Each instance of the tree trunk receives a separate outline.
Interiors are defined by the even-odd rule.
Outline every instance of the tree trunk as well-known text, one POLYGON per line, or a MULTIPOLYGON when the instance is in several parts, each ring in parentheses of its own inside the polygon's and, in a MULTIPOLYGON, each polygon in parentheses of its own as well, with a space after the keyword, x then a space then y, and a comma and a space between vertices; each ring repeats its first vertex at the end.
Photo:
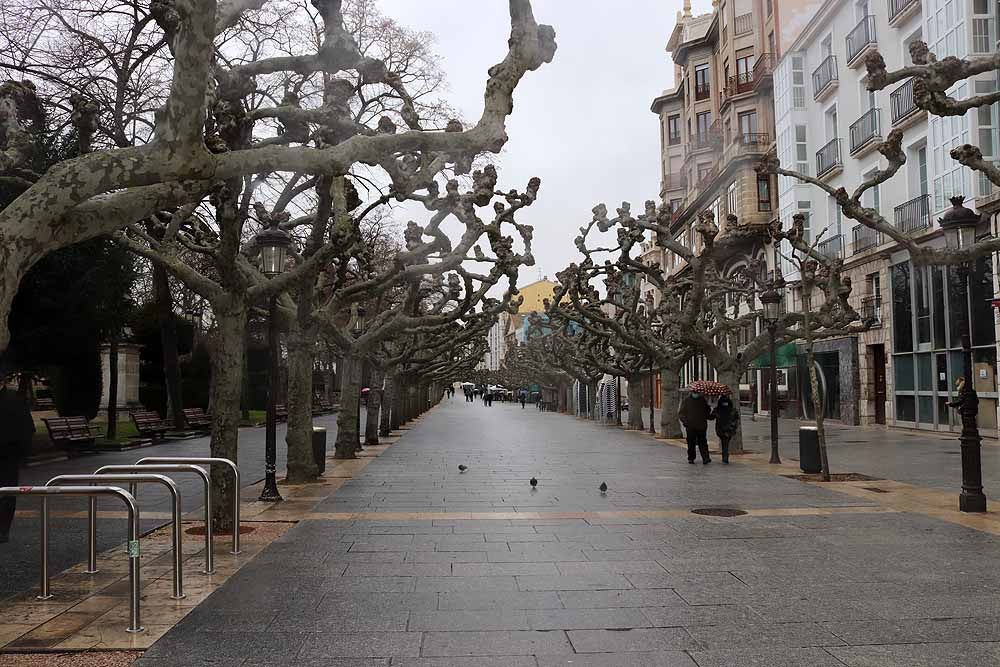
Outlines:
POLYGON ((338 431, 335 448, 335 459, 354 459, 359 442, 359 416, 361 380, 361 361, 359 357, 352 354, 344 357, 341 390, 340 408, 338 414, 337 423, 338 431))
POLYGON ((392 401, 390 415, 390 431, 398 431, 402 423, 402 419, 404 396, 406 390, 402 376, 396 375, 393 380, 392 401))
POLYGON ((250 381, 248 366, 249 334, 249 329, 243 338, 243 346, 241 358, 241 384, 240 415, 241 421, 245 423, 249 423, 251 418, 250 413, 251 400, 250 381))
POLYGON ((366 419, 365 440, 365 445, 379 445, 379 431, 380 424, 379 420, 381 408, 383 387, 384 373, 380 370, 373 367, 371 371, 371 378, 369 389, 366 419))
POLYGON ((397 380, 396 376, 389 374, 385 380, 385 388, 380 403, 381 404, 379 434, 384 437, 389 435, 392 429, 390 416, 395 404, 394 394, 397 390, 396 386, 397 380))
MULTIPOLYGON (((240 397, 242 385, 244 331, 247 323, 247 308, 244 303, 213 304, 218 339, 212 349, 210 395, 213 408, 211 430, 211 456, 229 459, 238 463, 238 432, 240 417, 240 397)), ((211 468, 213 500, 213 526, 220 531, 228 531, 232 529, 231 509, 235 491, 231 473, 220 465, 211 468)))
POLYGON ((117 335, 113 335, 110 342, 109 349, 109 377, 107 415, 108 422, 106 436, 108 440, 115 440, 117 436, 118 413, 117 409, 118 395, 118 358, 119 344, 117 335))
POLYGON ((613 404, 615 415, 616 426, 622 426, 622 416, 620 386, 620 378, 616 376, 613 381, 612 385, 612 389, 614 396, 613 400, 613 404))
POLYGON ((297 483, 316 481, 319 476, 319 470, 313 455, 312 444, 312 386, 315 344, 311 337, 293 329, 287 338, 288 358, 288 376, 287 403, 288 415, 286 436, 287 452, 287 481, 297 483))
POLYGON ((661 400, 661 408, 660 423, 661 437, 678 439, 683 438, 683 433, 678 416, 679 409, 682 398, 679 385, 680 381, 678 371, 670 368, 660 368, 661 384, 660 392, 661 400))
POLYGON ((588 414, 588 418, 592 420, 603 420, 605 418, 605 414, 599 414, 597 407, 597 396, 598 392, 597 383, 588 383, 586 386, 586 390, 588 414))
POLYGON ((628 384, 627 391, 629 405, 628 416, 628 428, 634 430, 644 430, 643 413, 643 396, 642 375, 635 374, 628 376, 627 380, 628 384))
MULTIPOLYGON (((734 409, 739 409, 739 374, 737 370, 731 369, 727 370, 717 370, 718 374, 718 381, 726 385, 730 388, 732 397, 734 397, 734 409)), ((742 435, 742 419, 737 421, 737 429, 731 440, 729 449, 731 454, 739 454, 743 453, 742 435)))
POLYGON ((167 271, 160 265, 153 262, 153 284, 156 314, 158 319, 163 357, 163 366, 167 399, 167 419, 171 420, 175 428, 179 430, 185 428, 185 421, 183 413, 182 383, 178 347, 177 335, 167 271))
POLYGON ((815 363, 814 350, 814 344, 812 340, 806 341, 807 360, 810 382, 811 395, 817 432, 817 437, 822 469, 822 480, 826 482, 831 481, 831 473, 829 465, 825 436, 825 410, 823 404, 823 398, 820 394, 819 381, 815 363))

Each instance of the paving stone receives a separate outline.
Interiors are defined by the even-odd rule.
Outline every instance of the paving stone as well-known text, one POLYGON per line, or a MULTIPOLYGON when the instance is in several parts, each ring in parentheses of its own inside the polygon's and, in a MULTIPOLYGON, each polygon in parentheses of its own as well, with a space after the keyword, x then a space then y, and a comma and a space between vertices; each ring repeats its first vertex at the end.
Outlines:
POLYGON ((421 592, 490 591, 510 591, 517 590, 516 578, 512 576, 476 577, 422 577, 416 579, 416 591, 421 592))
POLYGON ((632 588, 630 582, 622 575, 565 576, 541 576, 530 575, 516 577, 519 590, 525 591, 542 590, 566 591, 579 590, 616 590, 632 588))
POLYGON ((512 592, 494 591, 492 592, 448 592, 440 593, 439 600, 439 609, 444 610, 486 610, 509 609, 561 609, 563 605, 559 595, 554 592, 512 592))
POLYGON ((545 629, 543 628, 534 628, 530 625, 525 611, 510 609, 494 610, 428 611, 416 612, 410 615, 409 631, 479 631, 545 629))
POLYGON ((422 636, 420 632, 350 632, 346 633, 335 632, 331 633, 318 633, 309 635, 304 644, 298 657, 303 660, 345 657, 352 658, 410 656, 419 656, 422 636))
POLYGON ((328 613, 333 615, 358 609, 377 610, 396 610, 417 611, 436 610, 438 605, 438 593, 347 592, 333 591, 326 594, 315 609, 319 613, 328 613))
POLYGON ((903 644, 887 646, 836 647, 827 650, 844 665, 851 667, 980 667, 1000 664, 1000 643, 957 643, 916 644, 903 644))
POLYGON ((698 667, 688 654, 682 651, 659 651, 656 652, 602 653, 586 655, 560 656, 538 656, 538 667, 608 667, 612 664, 616 667, 698 667))
POLYGON ((456 576, 502 576, 525 575, 535 575, 558 576, 559 572, 555 563, 551 562, 533 563, 457 563, 453 565, 451 575, 456 576))
POLYGON ((536 659, 532 656, 508 655, 499 657, 472 657, 450 658, 397 658, 392 660, 392 667, 537 667, 536 659))
POLYGON ((651 623, 638 608, 609 608, 607 609, 575 609, 559 610, 555 609, 539 610, 531 610, 527 612, 527 619, 531 628, 535 630, 578 629, 626 629, 642 627, 650 627, 651 623))
MULTIPOLYGON (((843 663, 822 648, 777 648, 773 649, 750 649, 691 651, 689 653, 699 667, 843 667, 843 663)), ((879 667, 890 667, 885 663, 879 663, 879 667)), ((829 649, 834 652, 839 649, 829 649)))
POLYGON ((573 654, 573 649, 564 632, 507 631, 497 632, 429 632, 425 634, 422 653, 426 657, 445 656, 495 656, 520 655, 537 656, 551 654, 573 654))
POLYGON ((575 651, 579 653, 611 653, 641 651, 647 652, 674 649, 696 649, 702 647, 683 628, 648 628, 617 631, 613 630, 572 630, 567 633, 575 651))
POLYGON ((678 606, 686 608, 690 606, 671 589, 648 589, 646 590, 614 590, 592 591, 559 591, 559 598, 566 608, 598 608, 678 606))
POLYGON ((452 572, 451 564, 445 563, 439 564, 431 563, 350 563, 342 576, 346 577, 416 577, 439 576, 450 576, 452 572))
POLYGON ((755 623, 723 624, 711 626, 686 626, 688 633, 708 649, 737 648, 757 648, 786 646, 791 647, 803 647, 843 645, 844 641, 817 624, 816 623, 783 623, 771 624, 755 623))
POLYGON ((556 563, 560 575, 571 576, 581 576, 608 575, 638 573, 657 573, 662 574, 666 571, 654 560, 625 560, 623 561, 591 562, 566 562, 556 563))
POLYGON ((850 645, 940 642, 1000 642, 1000 618, 943 618, 941 619, 916 619, 832 622, 822 623, 822 627, 850 645))
POLYGON ((674 627, 705 626, 725 624, 740 622, 758 623, 767 620, 754 613, 749 607, 738 605, 727 605, 681 606, 677 605, 665 607, 644 607, 640 609, 653 627, 674 627))

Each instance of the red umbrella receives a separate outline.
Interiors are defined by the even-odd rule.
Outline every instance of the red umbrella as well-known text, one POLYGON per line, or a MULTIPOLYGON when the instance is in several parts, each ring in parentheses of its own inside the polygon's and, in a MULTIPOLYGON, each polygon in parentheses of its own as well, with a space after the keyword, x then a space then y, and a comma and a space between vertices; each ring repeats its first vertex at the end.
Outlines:
POLYGON ((691 391, 697 392, 707 396, 719 396, 728 395, 732 393, 728 385, 714 381, 704 380, 699 380, 692 383, 690 386, 691 391))

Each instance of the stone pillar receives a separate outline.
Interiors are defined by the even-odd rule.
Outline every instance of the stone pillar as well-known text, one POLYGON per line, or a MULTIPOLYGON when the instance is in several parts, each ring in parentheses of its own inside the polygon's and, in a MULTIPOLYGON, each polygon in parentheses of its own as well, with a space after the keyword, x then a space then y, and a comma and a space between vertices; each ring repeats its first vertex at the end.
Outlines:
MULTIPOLYGON (((123 342, 118 344, 118 382, 117 407, 123 408, 139 403, 139 360, 142 346, 136 344, 123 342)), ((102 385, 100 408, 102 412, 108 408, 108 394, 110 383, 110 344, 101 345, 102 385)))

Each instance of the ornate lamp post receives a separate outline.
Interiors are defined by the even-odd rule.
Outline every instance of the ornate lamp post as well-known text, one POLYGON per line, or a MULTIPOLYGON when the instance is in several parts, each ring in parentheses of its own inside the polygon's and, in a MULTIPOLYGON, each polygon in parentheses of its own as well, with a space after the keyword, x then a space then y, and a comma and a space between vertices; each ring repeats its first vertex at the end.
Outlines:
MULTIPOLYGON (((957 407, 962 420, 962 430, 960 435, 962 470, 962 489, 959 500, 960 512, 986 512, 987 504, 982 485, 981 440, 977 425, 978 399, 973 382, 969 308, 969 280, 972 268, 971 262, 963 262, 956 267, 961 286, 961 302, 958 315, 961 323, 961 342, 963 351, 964 381, 956 401, 949 403, 949 407, 957 407)), ((954 249, 971 247, 975 242, 976 228, 981 219, 980 215, 963 206, 964 196, 950 198, 953 205, 938 222, 944 231, 948 247, 954 249)))
MULTIPOLYGON (((359 394, 357 404, 357 410, 356 419, 358 435, 358 443, 355 451, 363 451, 362 441, 363 437, 361 426, 361 405, 362 389, 361 385, 364 379, 364 362, 360 357, 357 361, 358 366, 357 370, 359 377, 359 394)), ((357 339, 364 335, 366 310, 359 305, 356 310, 356 315, 352 331, 354 338, 357 339)))
MULTIPOLYGON (((655 424, 655 411, 654 413, 655 400, 654 357, 650 356, 650 384, 649 399, 650 403, 649 410, 649 417, 650 421, 649 428, 649 433, 656 435, 655 424)), ((658 338, 662 332, 664 325, 663 321, 657 316, 651 323, 651 329, 658 338)), ((665 406, 661 406, 661 409, 665 409, 665 406)))
POLYGON ((767 289, 759 296, 763 306, 763 321, 769 333, 770 381, 770 392, 771 452, 769 464, 780 464, 778 441, 777 363, 776 346, 776 330, 780 320, 780 312, 781 294, 776 288, 776 283, 772 279, 768 284, 767 289))
MULTIPOLYGON (((266 502, 276 502, 282 500, 276 481, 276 404, 279 379, 279 365, 277 307, 277 296, 271 296, 269 303, 268 330, 268 385, 265 430, 265 485, 258 500, 266 502)), ((260 249, 260 271, 270 279, 279 275, 285 270, 288 251, 292 244, 290 234, 279 227, 278 220, 270 219, 268 227, 260 231, 255 237, 256 246, 260 249)))

